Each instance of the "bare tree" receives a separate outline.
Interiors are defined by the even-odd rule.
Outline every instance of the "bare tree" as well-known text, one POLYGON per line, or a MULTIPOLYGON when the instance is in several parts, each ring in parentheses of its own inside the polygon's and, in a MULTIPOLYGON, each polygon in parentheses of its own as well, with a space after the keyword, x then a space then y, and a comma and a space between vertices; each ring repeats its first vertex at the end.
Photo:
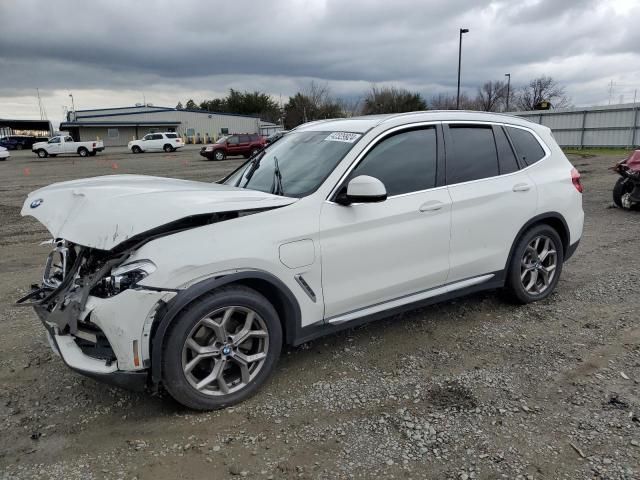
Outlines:
POLYGON ((554 108, 563 108, 570 105, 570 100, 565 93, 564 87, 559 85, 552 77, 542 76, 532 80, 525 86, 520 89, 516 96, 516 104, 522 110, 536 110, 543 101, 547 101, 551 103, 554 108))
MULTIPOLYGON (((439 94, 432 96, 429 102, 429 108, 436 110, 456 110, 456 94, 449 94, 439 93, 439 94)), ((472 99, 465 93, 461 91, 460 98, 460 109, 467 110, 477 110, 478 106, 476 100, 472 99)))
POLYGON ((396 87, 379 87, 372 85, 371 89, 365 96, 363 110, 365 114, 396 113, 424 110, 427 108, 427 104, 419 93, 396 87))
POLYGON ((345 117, 351 117, 356 116, 362 114, 363 106, 363 102, 361 96, 356 98, 342 98, 337 100, 337 102, 340 106, 343 112, 345 117))
POLYGON ((492 112, 499 111, 506 98, 506 84, 502 81, 487 81, 478 90, 478 94, 476 100, 479 109, 483 111, 492 112))

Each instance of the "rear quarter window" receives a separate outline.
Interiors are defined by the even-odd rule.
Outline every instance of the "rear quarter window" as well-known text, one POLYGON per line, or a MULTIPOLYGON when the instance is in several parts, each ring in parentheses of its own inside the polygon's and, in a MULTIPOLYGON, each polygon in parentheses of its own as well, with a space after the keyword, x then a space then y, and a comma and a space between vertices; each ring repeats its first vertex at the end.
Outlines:
POLYGON ((531 165, 539 161, 546 155, 544 150, 536 138, 529 132, 523 129, 512 127, 507 127, 507 131, 519 159, 527 166, 531 165))

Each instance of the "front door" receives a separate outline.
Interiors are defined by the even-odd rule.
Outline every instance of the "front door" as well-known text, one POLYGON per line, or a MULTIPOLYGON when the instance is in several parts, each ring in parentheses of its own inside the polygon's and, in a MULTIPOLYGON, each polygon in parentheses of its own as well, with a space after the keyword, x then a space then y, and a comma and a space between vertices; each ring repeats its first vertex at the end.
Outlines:
POLYGON ((227 143, 227 156, 235 156, 240 154, 240 143, 239 136, 237 135, 233 135, 228 138, 227 143))
POLYGON ((320 240, 322 260, 322 280, 326 320, 331 321, 336 317, 369 307, 434 288, 446 283, 449 267, 449 239, 451 203, 446 186, 437 186, 436 177, 439 152, 436 126, 430 126, 395 132, 379 141, 350 173, 347 180, 362 175, 370 175, 382 181, 387 189, 388 199, 378 203, 343 205, 326 201, 321 209, 320 228, 320 240))
POLYGON ((55 137, 48 141, 48 145, 47 149, 49 155, 58 155, 64 153, 63 146, 61 142, 61 137, 55 137))

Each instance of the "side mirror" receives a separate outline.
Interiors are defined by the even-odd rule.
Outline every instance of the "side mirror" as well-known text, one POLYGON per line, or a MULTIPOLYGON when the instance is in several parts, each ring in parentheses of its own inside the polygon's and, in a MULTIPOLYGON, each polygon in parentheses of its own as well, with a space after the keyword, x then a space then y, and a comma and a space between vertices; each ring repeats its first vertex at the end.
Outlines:
POLYGON ((336 202, 343 205, 348 205, 352 203, 372 203, 385 201, 387 198, 387 192, 383 183, 377 178, 365 175, 361 175, 350 180, 346 188, 346 192, 342 192, 336 197, 336 202))

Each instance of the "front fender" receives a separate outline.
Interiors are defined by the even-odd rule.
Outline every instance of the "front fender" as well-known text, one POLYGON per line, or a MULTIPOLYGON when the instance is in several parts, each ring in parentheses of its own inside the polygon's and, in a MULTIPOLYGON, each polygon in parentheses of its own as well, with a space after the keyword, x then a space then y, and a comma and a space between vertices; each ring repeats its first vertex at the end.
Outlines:
POLYGON ((301 311, 297 299, 285 284, 274 276, 264 271, 248 270, 224 275, 203 280, 181 291, 167 303, 164 308, 160 309, 152 332, 151 347, 151 379, 153 384, 160 384, 162 377, 162 352, 166 335, 172 323, 183 309, 198 298, 224 285, 260 280, 266 282, 276 289, 280 297, 280 304, 284 311, 282 321, 286 336, 286 343, 292 343, 301 330, 301 311))

